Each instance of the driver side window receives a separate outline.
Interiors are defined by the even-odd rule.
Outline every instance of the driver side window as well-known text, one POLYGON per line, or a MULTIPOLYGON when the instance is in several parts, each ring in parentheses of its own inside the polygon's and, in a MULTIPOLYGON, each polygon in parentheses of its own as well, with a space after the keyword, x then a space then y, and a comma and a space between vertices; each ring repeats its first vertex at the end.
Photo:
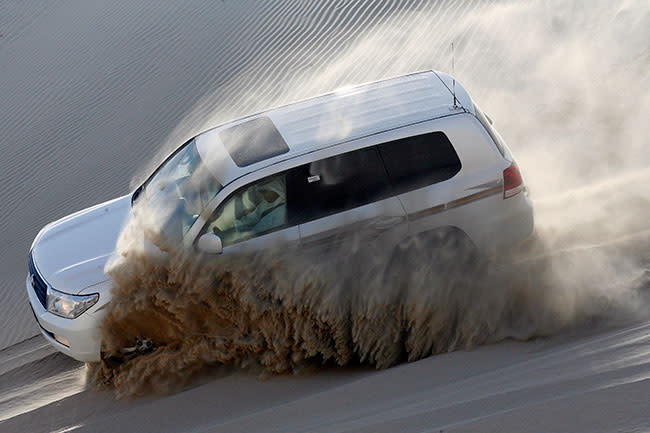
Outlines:
POLYGON ((288 225, 287 210, 286 175, 282 174, 261 180, 236 191, 219 206, 208 224, 207 231, 218 235, 221 239, 224 247, 283 228, 288 225))

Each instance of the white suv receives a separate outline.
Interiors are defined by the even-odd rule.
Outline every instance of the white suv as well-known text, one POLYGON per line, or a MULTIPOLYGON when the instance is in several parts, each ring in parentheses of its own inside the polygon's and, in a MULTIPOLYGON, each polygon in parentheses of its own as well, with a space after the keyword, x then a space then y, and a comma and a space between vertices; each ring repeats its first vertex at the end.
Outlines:
POLYGON ((488 119, 477 108, 464 88, 446 73, 428 71, 349 88, 264 112, 211 129, 186 142, 170 155, 139 189, 128 195, 70 215, 43 228, 34 241, 30 253, 27 289, 32 308, 43 335, 59 350, 79 360, 92 362, 100 359, 99 325, 110 296, 110 282, 103 270, 135 200, 171 209, 163 229, 170 239, 208 254, 227 254, 245 249, 258 250, 279 243, 294 243, 305 249, 335 243, 361 228, 397 246, 406 240, 443 232, 461 237, 480 252, 487 253, 517 245, 533 232, 533 211, 523 180, 509 150, 488 119))

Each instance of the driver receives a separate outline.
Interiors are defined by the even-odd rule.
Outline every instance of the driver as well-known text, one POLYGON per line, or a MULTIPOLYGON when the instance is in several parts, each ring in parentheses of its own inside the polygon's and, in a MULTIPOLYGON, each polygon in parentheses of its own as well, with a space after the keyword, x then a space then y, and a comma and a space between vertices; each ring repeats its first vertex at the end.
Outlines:
POLYGON ((231 232, 233 239, 223 239, 230 243, 251 233, 260 233, 285 224, 287 219, 286 208, 286 195, 285 178, 281 176, 259 184, 255 184, 229 199, 222 208, 219 214, 210 227, 214 232, 222 237, 231 232))

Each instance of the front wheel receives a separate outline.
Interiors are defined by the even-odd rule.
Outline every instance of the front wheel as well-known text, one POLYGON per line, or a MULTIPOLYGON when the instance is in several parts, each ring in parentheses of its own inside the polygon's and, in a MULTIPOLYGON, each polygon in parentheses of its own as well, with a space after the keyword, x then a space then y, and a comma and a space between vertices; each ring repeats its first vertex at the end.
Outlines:
POLYGON ((136 357, 153 352, 156 348, 155 344, 150 340, 146 338, 138 338, 133 346, 126 347, 122 348, 115 352, 110 354, 103 351, 100 354, 102 364, 110 369, 113 369, 136 357))

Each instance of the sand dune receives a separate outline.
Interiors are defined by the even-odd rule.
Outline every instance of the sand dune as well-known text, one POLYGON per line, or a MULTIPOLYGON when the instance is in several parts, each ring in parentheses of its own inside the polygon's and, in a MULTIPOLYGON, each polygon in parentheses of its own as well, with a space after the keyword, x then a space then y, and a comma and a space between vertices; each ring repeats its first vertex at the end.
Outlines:
POLYGON ((520 344, 511 342, 436 356, 381 372, 351 369, 325 370, 308 377, 279 377, 263 383, 248 375, 230 374, 169 397, 115 402, 112 395, 83 390, 81 365, 41 349, 41 337, 13 346, 37 334, 24 289, 29 243, 44 224, 79 209, 127 193, 170 150, 191 135, 232 118, 350 84, 428 68, 451 71, 451 41, 455 43, 455 74, 493 119, 515 153, 536 202, 537 218, 558 263, 577 272, 555 275, 569 291, 566 300, 594 298, 604 286, 612 297, 634 284, 647 288, 650 200, 647 114, 650 110, 650 8, 645 0, 591 1, 506 1, 300 2, 207 1, 151 3, 73 0, 69 2, 3 2, 0 9, 0 190, 3 203, 0 218, 0 354, 0 430, 7 431, 113 431, 117 428, 145 431, 583 431, 642 430, 650 428, 647 413, 647 322, 630 313, 598 325, 582 322, 554 337, 520 344), (572 257, 598 257, 599 273, 573 264, 572 257), (594 277, 613 270, 604 285, 594 277))
MULTIPOLYGON (((76 390, 62 384, 61 363, 74 372, 78 368, 52 356, 22 369, 41 380, 43 394, 51 396, 67 390, 56 403, 38 405, 29 400, 30 411, 0 422, 0 429, 9 432, 112 432, 119 426, 126 431, 151 432, 394 432, 398 431, 449 432, 519 431, 532 432, 579 432, 644 431, 650 427, 647 412, 647 396, 650 355, 648 351, 648 323, 613 329, 596 328, 527 343, 511 342, 436 356, 380 372, 362 369, 323 370, 313 375, 278 377, 261 382, 252 376, 229 372, 210 377, 204 383, 168 397, 116 401, 110 394, 76 390)), ((4 393, 15 392, 10 381, 2 381, 4 393)), ((9 405, 0 403, 0 417, 5 418, 9 405)), ((83 381, 83 372, 77 371, 77 379, 83 381)))
MULTIPOLYGON (((190 5, 98 2, 79 1, 66 5, 17 2, 3 5, 0 21, 0 126, 3 157, 0 161, 0 195, 3 199, 0 227, 2 246, 0 257, 0 348, 37 334, 24 291, 27 249, 41 226, 74 211, 125 193, 133 178, 142 178, 161 156, 189 136, 229 118, 292 99, 331 89, 330 85, 360 78, 359 71, 369 70, 356 64, 356 74, 341 74, 333 83, 325 82, 309 89, 300 87, 311 81, 305 76, 328 68, 331 60, 373 28, 389 21, 402 24, 414 10, 426 7, 422 2, 387 5, 374 2, 353 2, 342 6, 323 2, 291 3, 194 2, 190 5)), ((364 79, 381 77, 386 71, 378 68, 364 79)), ((470 2, 454 12, 454 18, 468 11, 470 2)), ((425 67, 436 66, 430 60, 425 67)))
POLYGON ((539 195, 556 193, 561 183, 573 185, 617 171, 619 166, 648 166, 643 137, 647 136, 648 88, 647 31, 650 19, 643 1, 594 2, 587 9, 579 4, 523 2, 493 4, 476 0, 454 2, 304 2, 193 2, 190 8, 179 4, 149 5, 142 3, 75 2, 68 5, 21 3, 4 4, 1 16, 0 126, 3 156, 0 160, 0 194, 4 202, 0 220, 3 246, 0 255, 0 348, 36 334, 23 290, 27 248, 42 225, 78 209, 121 195, 143 178, 165 153, 194 133, 234 117, 346 85, 425 68, 451 70, 451 42, 456 41, 456 73, 493 118, 516 152, 533 190, 539 195), (608 108, 616 109, 614 134, 600 127, 608 108), (566 174, 560 178, 549 176, 552 171, 532 169, 541 165, 566 174), (575 160, 594 163, 592 167, 575 171, 575 160), (540 130, 540 119, 551 123, 540 130), (630 78, 636 85, 620 85, 630 78), (632 103, 636 110, 624 109, 632 103))

